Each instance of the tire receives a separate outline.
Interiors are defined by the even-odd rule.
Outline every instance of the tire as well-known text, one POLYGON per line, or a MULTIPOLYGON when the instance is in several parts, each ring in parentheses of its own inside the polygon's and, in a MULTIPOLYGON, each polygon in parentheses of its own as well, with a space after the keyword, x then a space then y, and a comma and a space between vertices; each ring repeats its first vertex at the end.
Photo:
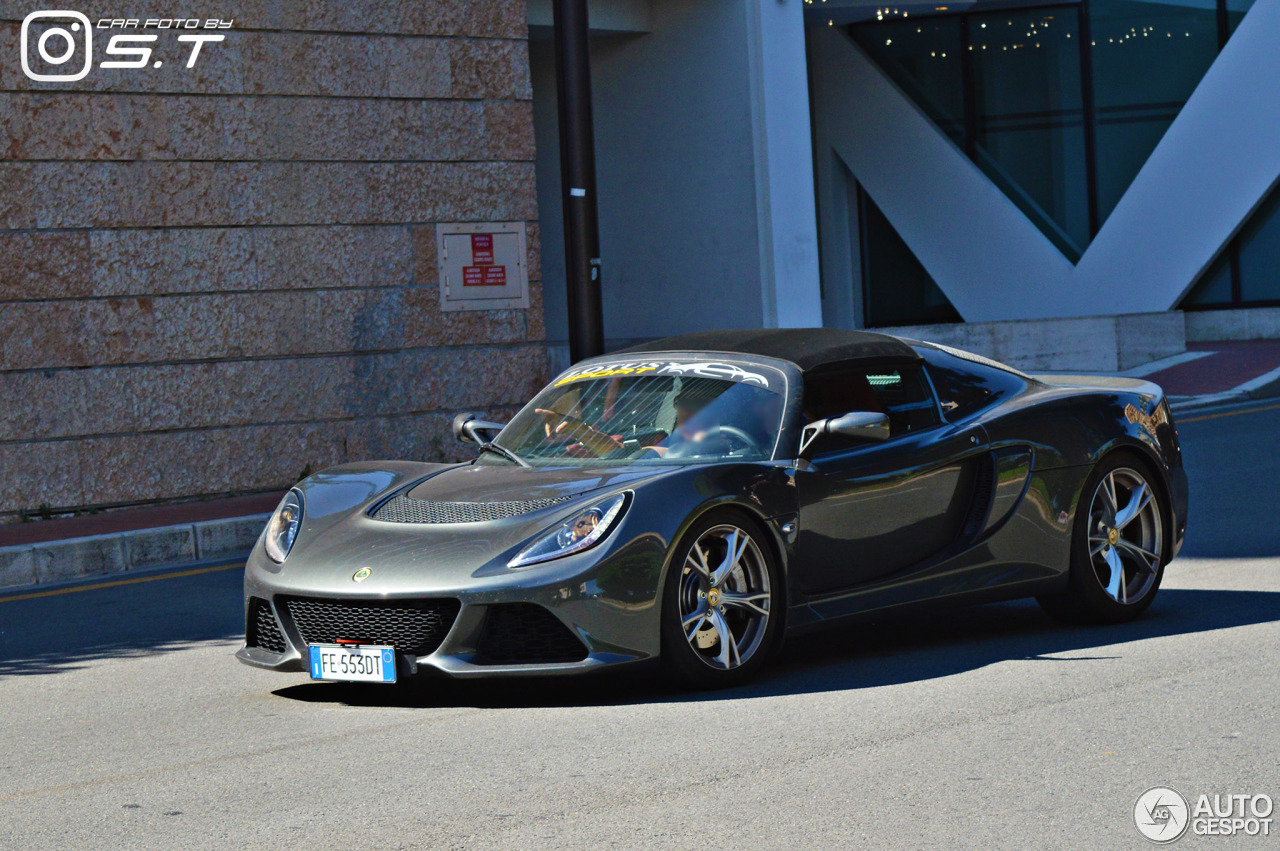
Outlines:
POLYGON ((757 674, 777 648, 784 615, 784 598, 776 558, 757 523, 743 512, 729 509, 712 511, 694 523, 675 548, 663 595, 661 626, 661 655, 666 671, 684 685, 699 689, 714 689, 740 684, 757 674), (738 554, 735 560, 725 559, 731 548, 738 554), (721 630, 726 629, 732 640, 725 642, 721 630))
POLYGON ((1070 570, 1066 591, 1036 598, 1044 610, 1064 621, 1112 624, 1129 621, 1141 615, 1152 604, 1171 554, 1171 510, 1169 500, 1149 464, 1137 456, 1126 452, 1106 456, 1089 476, 1082 491, 1072 531, 1070 570), (1115 574, 1115 565, 1120 565, 1120 579, 1115 574))

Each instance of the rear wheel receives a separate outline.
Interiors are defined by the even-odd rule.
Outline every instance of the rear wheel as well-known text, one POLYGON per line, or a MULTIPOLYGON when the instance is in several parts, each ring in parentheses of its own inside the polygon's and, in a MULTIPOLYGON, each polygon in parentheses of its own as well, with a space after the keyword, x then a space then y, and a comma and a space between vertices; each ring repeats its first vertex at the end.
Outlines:
POLYGON ((735 684, 750 678, 764 664, 774 646, 781 621, 781 587, 773 554, 753 521, 735 511, 714 512, 695 523, 678 545, 664 592, 662 626, 662 657, 669 670, 686 684, 699 688, 716 688, 735 684))
POLYGON ((1146 464, 1126 454, 1106 457, 1087 480, 1073 530, 1069 585, 1064 593, 1038 598, 1042 606, 1053 615, 1069 620, 1114 623, 1130 620, 1141 614, 1151 603, 1159 587, 1169 550, 1166 519, 1170 514, 1162 491, 1154 482, 1146 464))

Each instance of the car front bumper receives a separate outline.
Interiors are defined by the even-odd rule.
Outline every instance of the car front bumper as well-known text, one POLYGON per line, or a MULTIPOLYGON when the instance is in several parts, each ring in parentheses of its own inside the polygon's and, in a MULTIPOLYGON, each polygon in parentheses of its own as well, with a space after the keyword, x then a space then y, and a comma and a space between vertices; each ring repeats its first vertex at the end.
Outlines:
POLYGON ((636 553, 606 554, 586 553, 498 577, 448 586, 434 580, 417 591, 400 583, 393 593, 377 593, 377 586, 349 591, 284 580, 258 546, 248 561, 245 578, 246 643, 235 656, 246 665, 281 672, 308 672, 310 644, 330 643, 335 639, 381 644, 376 629, 328 623, 317 629, 315 616, 301 620, 296 616, 299 599, 323 609, 340 606, 343 613, 377 611, 400 606, 408 608, 455 600, 456 613, 438 634, 417 651, 396 641, 398 678, 434 671, 458 678, 512 675, 549 675, 582 673, 657 657, 660 643, 657 569, 639 571, 649 578, 635 576, 636 553), (269 605, 279 641, 263 642, 256 632, 253 606, 269 605), (539 659, 539 648, 556 650, 539 659), (264 647, 263 643, 284 647, 282 652, 264 647), (495 643, 506 650, 494 653, 495 643))

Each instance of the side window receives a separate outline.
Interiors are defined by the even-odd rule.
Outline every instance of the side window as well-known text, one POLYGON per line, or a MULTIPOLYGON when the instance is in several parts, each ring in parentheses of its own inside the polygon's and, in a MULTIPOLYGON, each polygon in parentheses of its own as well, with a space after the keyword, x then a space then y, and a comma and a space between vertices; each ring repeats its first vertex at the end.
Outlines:
POLYGON ((1010 396, 1023 392, 1031 380, 1028 376, 998 365, 991 365, 978 358, 958 357, 945 350, 928 352, 928 374, 933 383, 944 416, 950 422, 955 422, 978 413, 1010 396))
POLYGON ((988 405, 993 392, 975 376, 943 367, 930 365, 929 374, 934 383, 941 407, 949 420, 958 420, 977 412, 988 405))
POLYGON ((884 411, 889 414, 892 436, 926 429, 938 425, 941 421, 937 405, 922 368, 915 365, 901 367, 879 368, 866 371, 866 378, 884 411))
MULTIPOLYGON (((868 366, 848 365, 806 375, 803 391, 803 410, 806 422, 857 411, 885 413, 890 417, 891 437, 932 427, 941 422, 936 402, 922 368, 915 364, 868 366)), ((856 444, 842 438, 828 435, 818 439, 815 449, 816 454, 847 448, 856 444)))

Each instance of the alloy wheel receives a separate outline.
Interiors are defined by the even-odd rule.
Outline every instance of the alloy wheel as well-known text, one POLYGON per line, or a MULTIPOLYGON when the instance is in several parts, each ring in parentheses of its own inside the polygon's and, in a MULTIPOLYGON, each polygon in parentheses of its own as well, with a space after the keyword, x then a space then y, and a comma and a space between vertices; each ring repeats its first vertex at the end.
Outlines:
POLYGON ((1095 489, 1090 508, 1088 544, 1091 564, 1095 575, 1108 597, 1121 604, 1134 604, 1142 600, 1154 587, 1161 563, 1164 532, 1159 500, 1144 476, 1131 468, 1120 467, 1106 474, 1095 489))
POLYGON ((699 658, 712 669, 727 670, 739 667, 753 657, 764 641, 770 615, 771 593, 769 571, 758 545, 748 532, 732 524, 711 527, 699 536, 687 553, 682 568, 679 591, 679 616, 684 636, 699 658))

